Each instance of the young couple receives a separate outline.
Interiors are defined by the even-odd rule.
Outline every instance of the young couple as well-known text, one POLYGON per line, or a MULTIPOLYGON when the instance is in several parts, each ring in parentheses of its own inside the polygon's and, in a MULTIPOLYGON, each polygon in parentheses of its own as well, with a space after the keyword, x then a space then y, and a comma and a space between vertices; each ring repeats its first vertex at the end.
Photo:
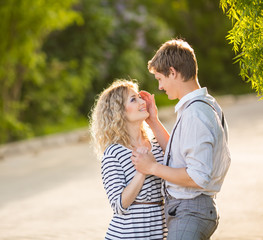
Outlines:
POLYGON ((222 111, 215 99, 208 93, 206 88, 201 88, 198 82, 197 73, 198 69, 195 55, 193 50, 188 43, 180 39, 176 39, 164 43, 148 63, 148 70, 154 74, 159 83, 159 89, 165 91, 169 99, 180 99, 175 108, 176 119, 174 127, 170 135, 159 120, 154 95, 144 91, 139 92, 137 84, 131 81, 123 80, 117 80, 108 88, 101 93, 93 110, 91 129, 98 150, 102 155, 102 177, 105 190, 114 213, 106 235, 105 239, 139 239, 144 240, 151 239, 169 239, 194 240, 209 239, 217 227, 219 218, 215 201, 215 196, 220 190, 230 164, 230 157, 227 142, 228 135, 227 124, 222 111), (145 126, 146 121, 150 129, 145 126))

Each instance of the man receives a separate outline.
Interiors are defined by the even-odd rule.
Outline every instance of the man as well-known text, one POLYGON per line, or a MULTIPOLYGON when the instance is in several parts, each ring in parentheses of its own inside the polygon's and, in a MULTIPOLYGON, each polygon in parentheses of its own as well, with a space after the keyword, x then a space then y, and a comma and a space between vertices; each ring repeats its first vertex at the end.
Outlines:
POLYGON ((175 108, 176 120, 172 133, 170 137, 166 130, 158 119, 154 96, 146 92, 141 92, 141 96, 147 103, 147 107, 150 115, 147 121, 160 145, 165 152, 164 161, 164 165, 157 163, 150 152, 143 154, 134 150, 132 160, 137 170, 145 174, 155 175, 164 179, 163 190, 165 197, 165 212, 168 229, 168 240, 173 239, 193 240, 208 239, 213 234, 217 227, 219 218, 215 201, 215 196, 220 190, 225 176, 230 164, 230 156, 227 143, 228 135, 227 124, 220 107, 214 98, 208 93, 206 88, 201 88, 198 82, 197 74, 198 68, 194 51, 187 42, 179 39, 165 42, 156 53, 154 57, 148 62, 148 68, 150 72, 154 74, 159 83, 159 89, 165 91, 169 99, 180 99, 175 108))

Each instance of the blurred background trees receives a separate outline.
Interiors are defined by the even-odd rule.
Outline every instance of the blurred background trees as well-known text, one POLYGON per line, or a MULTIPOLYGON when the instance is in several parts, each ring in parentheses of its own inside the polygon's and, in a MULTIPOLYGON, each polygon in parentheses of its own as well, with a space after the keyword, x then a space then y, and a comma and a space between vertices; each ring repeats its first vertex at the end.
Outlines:
POLYGON ((48 1, 12 0, 6 0, 0 2, 0 14, 1 18, 0 25, 0 90, 1 94, 0 103, 0 142, 5 142, 33 136, 38 133, 38 129, 47 123, 52 124, 53 120, 62 117, 59 115, 68 115, 67 111, 75 112, 67 104, 73 105, 70 100, 74 100, 78 95, 78 89, 82 83, 77 76, 72 76, 70 63, 59 62, 54 59, 48 61, 45 53, 41 48, 48 35, 55 30, 62 30, 66 27, 74 22, 83 22, 80 14, 70 8, 75 1, 71 0, 48 1), (67 95, 72 95, 70 99, 67 95))
POLYGON ((194 1, 186 0, 114 0, 60 0, 54 1, 30 0, 2 0, 0 4, 0 35, 0 143, 7 142, 60 131, 64 131, 87 125, 87 116, 98 93, 116 78, 129 78, 138 80, 140 87, 156 94, 157 102, 159 106, 166 104, 167 97, 159 92, 157 88, 157 83, 147 69, 147 63, 163 42, 172 38, 181 37, 190 43, 195 50, 199 66, 199 81, 214 94, 238 94, 250 92, 250 87, 239 78, 239 64, 233 64, 234 53, 225 38, 232 25, 220 8, 219 1, 207 0, 194 1))

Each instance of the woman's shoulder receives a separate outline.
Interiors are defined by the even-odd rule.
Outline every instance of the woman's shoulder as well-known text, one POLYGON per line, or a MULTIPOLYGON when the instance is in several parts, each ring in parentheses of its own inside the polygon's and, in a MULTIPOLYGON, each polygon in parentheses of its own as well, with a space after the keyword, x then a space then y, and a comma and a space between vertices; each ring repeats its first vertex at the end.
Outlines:
POLYGON ((163 153, 164 154, 162 149, 157 140, 154 138, 154 140, 153 138, 151 142, 152 148, 152 152, 156 158, 157 155, 158 156, 159 156, 163 157, 163 153))
POLYGON ((156 148, 160 147, 160 146, 156 138, 154 136, 150 141, 152 146, 154 147, 158 147, 156 148))
POLYGON ((117 144, 112 144, 108 146, 105 150, 103 155, 106 156, 116 156, 120 153, 124 152, 128 152, 131 151, 129 152, 133 151, 120 144, 116 143, 117 144))

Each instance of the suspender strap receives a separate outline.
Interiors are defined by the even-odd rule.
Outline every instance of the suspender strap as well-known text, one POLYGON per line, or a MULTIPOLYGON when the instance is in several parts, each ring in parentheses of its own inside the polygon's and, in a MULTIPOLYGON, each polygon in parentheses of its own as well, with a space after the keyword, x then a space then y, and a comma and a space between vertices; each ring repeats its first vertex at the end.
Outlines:
MULTIPOLYGON (((170 155, 172 142, 174 135, 176 129, 181 119, 182 115, 181 115, 174 128, 171 136, 170 141, 168 153, 167 157, 166 166, 169 166, 170 159, 170 155)), ((208 105, 218 114, 216 110, 212 105, 207 102, 203 100, 198 99, 193 101, 185 108, 185 109, 189 107, 192 104, 196 102, 202 102, 208 105)), ((224 130, 224 124, 225 126, 224 119, 224 115, 222 111, 222 116, 221 123, 224 130)))
MULTIPOLYGON (((168 151, 167 157, 166 166, 169 166, 170 158, 171 157, 170 154, 171 150, 172 142, 174 135, 176 129, 181 119, 182 115, 181 115, 174 128, 172 134, 170 138, 169 150, 168 151)), ((198 99, 199 100, 195 100, 190 103, 185 109, 189 107, 192 104, 196 102, 202 102, 208 105, 218 114, 216 110, 212 105, 205 101, 198 99)), ((165 196, 169 195, 166 187, 166 182, 165 180, 161 180, 163 181, 163 185, 164 191, 165 196)), ((224 130, 224 124, 225 126, 224 119, 224 115, 222 111, 222 116, 221 123, 224 130)))
MULTIPOLYGON (((218 114, 215 108, 209 103, 203 100, 197 99, 199 100, 195 100, 188 105, 187 107, 188 107, 195 102, 202 102, 208 105, 218 114)), ((224 127, 224 123, 225 125, 224 120, 224 115, 222 111, 222 117, 221 122, 223 129, 224 127)))

